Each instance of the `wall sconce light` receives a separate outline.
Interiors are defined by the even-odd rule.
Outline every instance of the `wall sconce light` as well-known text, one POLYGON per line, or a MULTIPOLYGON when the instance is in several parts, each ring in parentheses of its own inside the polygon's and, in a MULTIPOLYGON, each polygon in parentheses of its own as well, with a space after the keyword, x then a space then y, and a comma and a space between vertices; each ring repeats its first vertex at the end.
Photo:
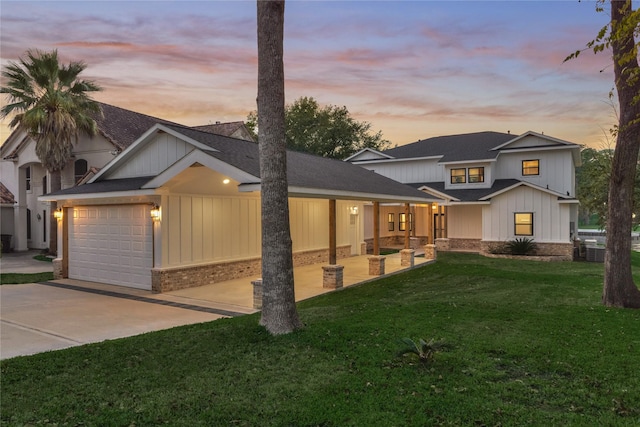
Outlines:
POLYGON ((41 215, 38 213, 36 217, 39 222, 41 219, 41 215))
POLYGON ((161 211, 160 207, 156 204, 154 204, 151 209, 150 211, 150 215, 153 221, 155 222, 159 222, 161 219, 161 211))
POLYGON ((358 213, 358 208, 357 206, 354 206, 350 207, 350 213, 353 215, 357 215, 358 213))
POLYGON ((55 210, 53 214, 55 218, 59 221, 63 219, 63 212, 62 208, 59 208, 55 210))
POLYGON ((434 203, 435 204, 432 204, 431 208, 433 209, 431 210, 436 210, 438 209, 438 205, 434 203))

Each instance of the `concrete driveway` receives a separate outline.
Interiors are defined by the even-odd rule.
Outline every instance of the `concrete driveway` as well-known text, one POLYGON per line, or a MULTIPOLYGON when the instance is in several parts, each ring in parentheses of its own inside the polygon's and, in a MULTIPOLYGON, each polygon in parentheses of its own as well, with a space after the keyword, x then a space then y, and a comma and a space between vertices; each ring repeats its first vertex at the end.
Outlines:
MULTIPOLYGON (((224 317, 246 314, 255 311, 232 306, 226 306, 196 299, 153 293, 146 291, 115 286, 64 279, 49 282, 14 285, 7 284, 0 286, 0 359, 4 359, 123 337, 189 324, 211 321, 224 317)), ((0 272, 30 273, 51 271, 51 264, 31 259, 37 252, 25 252, 12 254, 3 254, 0 264, 0 272)))

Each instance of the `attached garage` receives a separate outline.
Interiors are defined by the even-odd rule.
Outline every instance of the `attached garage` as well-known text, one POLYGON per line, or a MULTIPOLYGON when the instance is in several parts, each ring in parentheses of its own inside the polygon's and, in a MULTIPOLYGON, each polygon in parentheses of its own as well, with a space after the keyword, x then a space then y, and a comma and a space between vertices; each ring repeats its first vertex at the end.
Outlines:
POLYGON ((99 282, 142 289, 151 290, 151 272, 153 259, 152 238, 152 221, 149 215, 149 205, 143 204, 127 205, 79 206, 74 207, 69 225, 69 278, 99 282))

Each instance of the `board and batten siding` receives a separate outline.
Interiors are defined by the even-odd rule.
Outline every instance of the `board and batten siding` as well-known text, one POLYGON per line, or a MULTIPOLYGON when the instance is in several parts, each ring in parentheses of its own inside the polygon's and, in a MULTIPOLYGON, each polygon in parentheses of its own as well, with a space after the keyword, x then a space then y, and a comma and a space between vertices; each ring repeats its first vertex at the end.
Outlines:
MULTIPOLYGON (((162 247, 162 267, 184 266, 261 257, 261 239, 260 198, 256 196, 223 196, 171 195, 163 197, 162 230, 163 240, 162 247)), ((322 249, 327 249, 329 242, 329 216, 328 201, 320 199, 303 199, 293 198, 289 200, 290 206, 290 221, 293 252, 322 249)), ((337 246, 349 244, 350 206, 357 206, 360 202, 359 213, 363 210, 361 202, 338 201, 337 206, 337 246)))
POLYGON ((362 164, 358 165, 367 169, 372 170, 379 174, 387 177, 402 183, 414 183, 437 182, 444 180, 444 168, 438 163, 438 159, 422 160, 397 162, 393 162, 370 164, 362 164))
POLYGON ((175 162, 195 149, 192 145, 169 134, 165 133, 160 133, 155 135, 153 139, 143 147, 137 155, 131 156, 127 162, 117 167, 115 171, 109 173, 108 178, 113 179, 127 178, 149 176, 155 176, 162 172, 175 162))
POLYGON ((448 237, 451 238, 476 239, 482 239, 482 205, 454 205, 447 207, 448 223, 448 237))
POLYGON ((511 153, 501 153, 495 168, 494 179, 517 179, 531 183, 540 187, 545 188, 564 194, 568 192, 570 196, 575 196, 575 184, 574 182, 575 168, 570 150, 554 151, 525 152, 511 153), (539 175, 534 175, 522 176, 522 160, 535 160, 539 160, 539 175))
POLYGON ((483 205, 483 241, 505 241, 512 240, 518 237, 528 237, 538 242, 551 243, 568 243, 570 239, 570 205, 558 203, 557 196, 528 187, 523 186, 492 198, 490 205, 483 205), (514 216, 515 212, 533 212, 533 236, 514 236, 514 216))

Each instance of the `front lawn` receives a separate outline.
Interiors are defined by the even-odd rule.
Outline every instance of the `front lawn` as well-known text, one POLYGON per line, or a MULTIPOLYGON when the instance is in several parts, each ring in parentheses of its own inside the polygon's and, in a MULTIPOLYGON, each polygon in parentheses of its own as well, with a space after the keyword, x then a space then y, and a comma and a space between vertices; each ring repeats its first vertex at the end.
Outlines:
MULTIPOLYGON (((604 308, 600 303, 603 265, 590 263, 547 263, 486 258, 469 254, 441 254, 438 262, 409 272, 303 302, 298 307, 306 329, 286 336, 272 337, 257 325, 259 314, 179 328, 2 362, 1 416, 4 425, 343 426, 466 425, 470 426, 545 425, 638 425, 640 413, 640 311, 604 308), (443 340, 447 345, 430 366, 423 366, 413 355, 397 356, 403 337, 443 340)), ((635 281, 640 284, 640 253, 633 253, 635 281)))
POLYGON ((0 285, 9 284, 36 283, 51 280, 53 280, 53 272, 45 272, 41 273, 0 273, 0 285))

